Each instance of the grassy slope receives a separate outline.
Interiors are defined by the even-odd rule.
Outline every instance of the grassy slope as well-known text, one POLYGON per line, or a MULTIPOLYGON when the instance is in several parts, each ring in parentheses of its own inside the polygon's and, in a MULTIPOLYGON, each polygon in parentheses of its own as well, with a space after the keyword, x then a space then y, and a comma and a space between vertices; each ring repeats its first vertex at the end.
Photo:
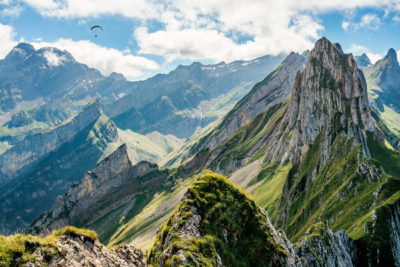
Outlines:
POLYGON ((108 245, 112 245, 124 243, 131 243, 131 242, 137 246, 145 249, 151 246, 150 240, 153 239, 157 231, 164 221, 166 221, 180 201, 184 193, 193 180, 189 178, 184 181, 180 181, 173 187, 168 190, 162 187, 156 188, 150 190, 151 198, 148 198, 147 202, 143 201, 143 205, 138 205, 129 212, 135 216, 130 216, 123 218, 117 229, 113 233, 113 234, 108 241, 108 245))
POLYGON ((291 163, 284 166, 280 166, 276 164, 271 163, 267 164, 264 163, 262 168, 260 172, 247 186, 256 203, 267 211, 270 219, 274 223, 277 218, 278 206, 281 196, 283 187, 287 176, 291 168, 291 163))
POLYGON ((200 139, 206 135, 217 125, 219 121, 215 121, 200 130, 196 132, 180 146, 175 150, 170 153, 160 161, 160 166, 165 167, 173 167, 171 168, 177 167, 185 160, 192 146, 197 143, 200 139))
POLYGON ((124 130, 118 129, 118 134, 123 143, 126 143, 131 152, 132 152, 131 157, 135 162, 140 162, 138 161, 145 160, 157 163, 162 160, 170 153, 179 147, 180 147, 184 140, 179 139, 172 135, 163 135, 157 132, 155 132, 144 135, 134 132, 130 130, 124 130))
POLYGON ((275 125, 286 109, 288 103, 281 103, 283 104, 278 104, 272 107, 267 111, 258 115, 246 125, 241 128, 219 146, 216 149, 223 149, 223 154, 219 155, 218 159, 211 165, 211 169, 216 169, 217 167, 224 168, 233 160, 242 160, 250 156, 253 158, 248 160, 251 162, 259 158, 264 155, 266 147, 264 146, 258 148, 256 154, 250 155, 252 150, 258 142, 259 142, 264 138, 267 132, 275 125))
MULTIPOLYGON (((288 220, 284 226, 287 231, 288 236, 297 241, 303 233, 314 223, 318 221, 328 221, 330 227, 334 230, 345 229, 351 237, 358 239, 363 235, 364 223, 371 218, 369 216, 374 209, 383 205, 388 198, 392 197, 396 190, 400 190, 400 182, 398 174, 394 177, 390 175, 395 173, 388 171, 383 176, 371 178, 359 172, 357 161, 361 156, 361 146, 353 146, 353 142, 350 138, 346 140, 343 136, 339 136, 334 143, 330 159, 317 176, 307 187, 303 192, 294 199, 291 206, 288 211, 289 215, 288 220), (378 190, 380 193, 376 198, 374 195, 378 190)), ((389 157, 395 166, 400 166, 400 162, 396 158, 396 153, 382 146, 380 153, 392 153, 386 157, 389 157)), ((300 167, 300 174, 296 183, 301 183, 301 173, 314 168, 305 159, 300 167)), ((378 160, 366 158, 361 160, 360 164, 365 163, 378 169, 381 164, 378 160)), ((313 153, 311 148, 306 157, 313 153)), ((312 146, 318 146, 317 143, 312 146)))

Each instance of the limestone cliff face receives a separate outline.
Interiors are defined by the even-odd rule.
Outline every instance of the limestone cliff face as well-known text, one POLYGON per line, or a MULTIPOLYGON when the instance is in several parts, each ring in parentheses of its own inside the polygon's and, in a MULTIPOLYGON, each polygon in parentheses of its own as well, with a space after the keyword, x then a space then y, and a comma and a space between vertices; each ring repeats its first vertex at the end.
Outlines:
POLYGON ((328 227, 322 223, 318 223, 309 228, 305 236, 296 245, 295 254, 306 263, 305 266, 319 266, 317 267, 329 266, 348 267, 357 266, 358 261, 357 256, 356 242, 347 236, 346 232, 342 230, 335 233, 328 227))
POLYGON ((322 154, 320 166, 324 164, 328 156, 336 132, 341 128, 345 129, 346 135, 350 138, 354 137, 356 144, 362 144, 365 157, 369 154, 366 144, 366 131, 374 132, 374 123, 370 113, 364 76, 358 68, 351 54, 344 54, 338 44, 333 44, 325 38, 321 38, 316 44, 309 57, 305 70, 297 74, 287 111, 280 126, 274 134, 269 143, 274 145, 274 149, 267 152, 265 159, 269 161, 276 160, 282 163, 290 161, 294 164, 300 163, 317 136, 321 134, 323 141, 322 154))
POLYGON ((0 185, 8 182, 17 176, 27 172, 31 165, 41 159, 49 153, 55 150, 63 144, 69 141, 77 134, 98 118, 101 114, 100 104, 97 100, 89 105, 75 117, 57 126, 30 136, 29 136, 9 150, 0 156, 0 185))
POLYGON ((127 145, 122 145, 114 152, 109 156, 101 161, 95 168, 88 172, 79 182, 72 184, 64 195, 58 197, 54 203, 52 208, 41 215, 32 224, 32 232, 37 233, 46 233, 66 225, 71 225, 79 221, 93 220, 98 217, 106 213, 108 209, 100 209, 98 215, 94 212, 103 198, 109 197, 118 190, 135 181, 134 178, 146 175, 148 173, 158 169, 157 165, 144 161, 132 166, 128 153, 127 145))

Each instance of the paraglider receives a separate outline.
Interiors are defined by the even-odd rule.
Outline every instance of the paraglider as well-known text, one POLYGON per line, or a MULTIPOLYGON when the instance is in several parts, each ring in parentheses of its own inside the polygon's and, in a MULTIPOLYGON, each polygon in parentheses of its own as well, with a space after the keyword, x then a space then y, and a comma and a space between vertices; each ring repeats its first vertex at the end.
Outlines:
MULTIPOLYGON (((98 29, 102 31, 103 31, 103 28, 99 25, 95 25, 91 27, 90 30, 92 31, 96 29, 98 29)), ((97 32, 95 35, 95 38, 97 38, 97 32)))

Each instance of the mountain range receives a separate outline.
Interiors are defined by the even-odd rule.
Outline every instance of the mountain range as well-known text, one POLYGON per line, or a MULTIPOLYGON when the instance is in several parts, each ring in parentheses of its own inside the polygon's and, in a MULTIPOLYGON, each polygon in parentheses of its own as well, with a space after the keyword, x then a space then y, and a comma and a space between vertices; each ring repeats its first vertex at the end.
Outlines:
POLYGON ((144 81, 134 82, 127 81, 122 75, 114 73, 107 77, 103 76, 100 72, 76 61, 68 52, 53 48, 42 48, 36 51, 31 44, 22 43, 14 47, 11 51, 0 63, 0 89, 2 87, 0 111, 0 180, 2 205, 0 209, 1 233, 10 233, 17 230, 22 231, 39 214, 50 207, 56 196, 65 191, 71 183, 78 181, 82 175, 122 144, 127 144, 132 162, 136 163, 142 160, 157 162, 181 145, 182 142, 198 128, 217 120, 260 79, 279 64, 283 55, 266 56, 250 61, 238 61, 227 64, 205 65, 194 63, 189 66, 180 66, 169 74, 161 74, 144 81), (181 129, 176 125, 175 120, 182 123, 181 129), (167 123, 163 127, 160 123, 167 123), (134 121, 140 118, 141 122, 134 121))
MULTIPOLYGON (((310 51, 282 56, 204 66, 199 63, 179 67, 168 75, 159 75, 142 82, 113 81, 105 91, 93 89, 99 96, 68 120, 32 134, 27 132, 0 156, 1 168, 1 219, 5 234, 19 229, 41 236, 21 235, 0 236, 4 241, 0 247, 0 263, 19 265, 35 261, 55 267, 64 253, 69 264, 74 264, 79 258, 88 264, 147 266, 400 266, 400 163, 398 121, 400 67, 394 50, 390 49, 384 58, 372 65, 366 54, 355 58, 350 54, 345 54, 340 45, 322 37, 310 51), (151 153, 137 153, 142 146, 135 141, 145 139, 156 147, 162 147, 157 165, 151 153), (276 65, 261 75, 267 61, 276 65), (100 242, 116 249, 104 249, 100 242), (113 264, 107 261, 110 257, 116 259, 113 264)), ((17 67, 10 63, 38 52, 21 43, 0 63, 10 69, 17 67)), ((9 99, 8 110, 14 110, 23 101, 31 101, 39 96, 36 87, 9 99)), ((85 104, 91 93, 89 89, 81 99, 72 92, 62 97, 85 104)), ((15 115, 2 128, 28 119, 15 115)), ((98 83, 115 78, 116 74, 107 77, 100 76, 98 83)))

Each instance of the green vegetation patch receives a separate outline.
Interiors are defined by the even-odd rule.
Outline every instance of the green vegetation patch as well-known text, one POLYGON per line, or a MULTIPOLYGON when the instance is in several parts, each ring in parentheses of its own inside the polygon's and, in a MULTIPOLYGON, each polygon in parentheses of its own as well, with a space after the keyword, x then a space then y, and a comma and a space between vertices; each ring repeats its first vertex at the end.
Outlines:
POLYGON ((160 263, 167 266, 179 261, 178 251, 183 252, 187 260, 194 266, 215 266, 219 254, 225 266, 263 266, 273 263, 277 258, 286 256, 283 250, 273 239, 270 226, 267 222, 265 215, 250 197, 241 189, 229 181, 225 177, 206 170, 203 175, 195 180, 193 184, 188 190, 185 198, 173 215, 163 226, 157 236, 155 244, 150 250, 148 260, 150 264, 156 265, 160 263), (178 235, 175 224, 182 228, 195 212, 201 217, 199 227, 200 237, 183 238, 178 235), (171 255, 163 263, 162 252, 168 251, 171 255))
POLYGON ((280 166, 274 162, 269 164, 265 164, 258 175, 249 183, 248 188, 251 189, 250 193, 254 198, 255 202, 261 207, 265 209, 268 213, 268 215, 272 222, 276 221, 278 214, 278 207, 279 201, 281 197, 284 184, 287 176, 292 166, 290 163, 284 166, 280 166))
MULTIPOLYGON (((278 104, 272 107, 265 112, 258 115, 251 121, 247 124, 241 128, 233 135, 224 142, 224 143, 219 146, 224 149, 224 152, 219 160, 214 162, 220 162, 219 164, 220 168, 224 168, 233 160, 243 160, 247 155, 250 150, 265 136, 268 131, 270 131, 275 124, 280 119, 287 107, 287 102, 278 104)), ((211 166, 212 170, 217 166, 211 166)), ((252 159, 255 160, 256 158, 252 159)))

